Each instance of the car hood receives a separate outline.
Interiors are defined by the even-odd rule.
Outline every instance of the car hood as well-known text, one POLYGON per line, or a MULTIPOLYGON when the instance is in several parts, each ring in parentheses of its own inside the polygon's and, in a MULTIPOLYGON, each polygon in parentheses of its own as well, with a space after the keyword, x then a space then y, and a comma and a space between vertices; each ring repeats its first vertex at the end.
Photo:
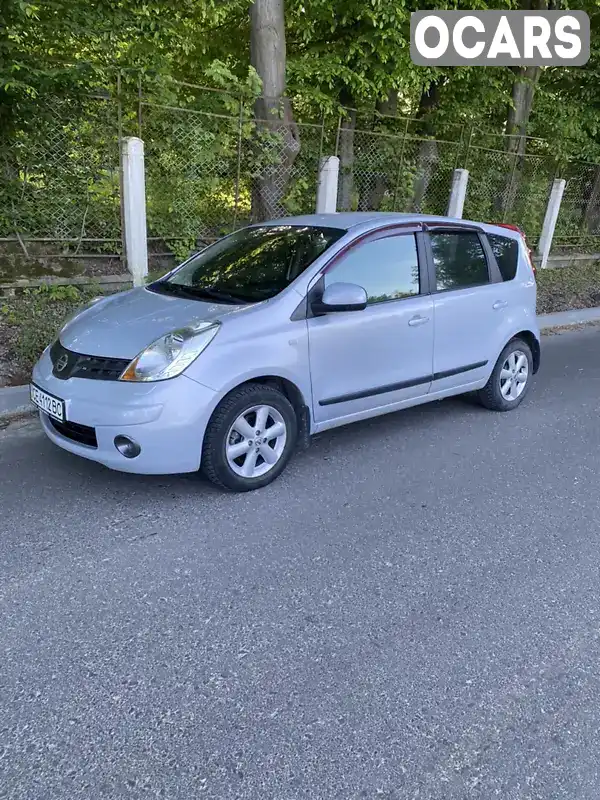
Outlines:
POLYGON ((219 320, 226 316, 248 310, 252 306, 213 303, 159 294, 143 288, 136 288, 104 299, 77 316, 64 327, 60 334, 61 343, 69 350, 88 355, 132 359, 155 340, 175 329, 198 322, 219 320))

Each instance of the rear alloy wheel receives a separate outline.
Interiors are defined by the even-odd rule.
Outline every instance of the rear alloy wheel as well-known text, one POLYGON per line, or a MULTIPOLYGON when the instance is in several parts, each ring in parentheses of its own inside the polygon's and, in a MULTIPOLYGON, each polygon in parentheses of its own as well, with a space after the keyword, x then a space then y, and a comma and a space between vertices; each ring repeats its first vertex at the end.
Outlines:
POLYGON ((277 478, 286 466, 293 450, 297 435, 297 419, 292 405, 282 393, 274 387, 256 384, 251 384, 235 390, 223 400, 214 413, 206 432, 202 458, 202 471, 216 485, 234 491, 247 491, 263 487, 277 478))
POLYGON ((524 340, 514 339, 506 346, 498 360, 487 384, 479 393, 479 398, 483 405, 492 410, 507 411, 517 407, 523 400, 529 388, 533 371, 533 360, 531 350, 524 340))

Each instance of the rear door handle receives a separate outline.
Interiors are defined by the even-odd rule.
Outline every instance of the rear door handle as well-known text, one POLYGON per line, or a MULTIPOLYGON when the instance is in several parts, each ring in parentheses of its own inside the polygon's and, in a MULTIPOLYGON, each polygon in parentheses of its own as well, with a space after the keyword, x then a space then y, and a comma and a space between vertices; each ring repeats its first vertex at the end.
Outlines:
POLYGON ((493 309, 495 310, 499 310, 507 307, 508 303, 505 301, 498 301, 493 304, 493 309))
POLYGON ((429 317, 425 317, 418 315, 409 320, 408 323, 409 326, 417 326, 425 324, 429 321, 429 317))

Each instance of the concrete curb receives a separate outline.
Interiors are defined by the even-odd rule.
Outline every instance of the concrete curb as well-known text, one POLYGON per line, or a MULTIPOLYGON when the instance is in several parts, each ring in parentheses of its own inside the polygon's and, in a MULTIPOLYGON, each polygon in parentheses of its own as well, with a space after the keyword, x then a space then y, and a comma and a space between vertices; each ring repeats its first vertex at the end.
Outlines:
MULTIPOLYGON (((541 332, 549 328, 578 325, 596 321, 600 321, 600 307, 569 311, 537 316, 541 332)), ((0 388, 0 417, 30 412, 35 413, 29 399, 29 387, 25 385, 16 387, 0 388)))
POLYGON ((24 413, 24 412, 33 411, 29 398, 29 387, 26 385, 0 389, 0 417, 8 415, 24 413))
POLYGON ((600 320, 600 308, 596 307, 587 309, 574 310, 538 316, 538 322, 542 330, 547 328, 574 325, 583 324, 600 320))

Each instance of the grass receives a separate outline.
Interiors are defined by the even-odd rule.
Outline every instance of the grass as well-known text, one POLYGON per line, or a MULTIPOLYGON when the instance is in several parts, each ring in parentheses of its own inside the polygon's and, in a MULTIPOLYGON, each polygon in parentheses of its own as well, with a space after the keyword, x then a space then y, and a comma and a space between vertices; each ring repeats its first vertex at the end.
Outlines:
MULTIPOLYGON (((47 344, 51 342, 66 319, 77 308, 102 292, 97 287, 45 286, 38 289, 24 291, 14 297, 0 298, 0 385, 18 385, 27 382, 33 365, 47 344)), ((538 313, 543 314, 568 310, 600 306, 600 262, 587 266, 539 270, 537 278, 538 288, 538 313)), ((161 274, 154 273, 149 276, 149 280, 156 280, 161 274)))
MULTIPOLYGON (((79 286, 68 285, 64 286, 45 285, 36 289, 27 289, 11 297, 0 298, 0 387, 7 385, 18 385, 28 382, 33 366, 46 346, 53 340, 64 323, 75 310, 97 296, 107 292, 95 285, 79 286)), ((148 282, 154 281, 166 274, 164 270, 149 272, 148 282)))
POLYGON ((76 309, 101 293, 98 288, 90 287, 81 288, 73 286, 43 286, 34 290, 25 290, 14 297, 0 298, 0 385, 19 385, 27 381, 32 368, 42 351, 55 337, 66 320, 76 309))
POLYGON ((578 266, 538 270, 537 277, 537 295, 538 299, 537 310, 539 314, 546 314, 569 310, 595 307, 600 305, 600 261, 587 266, 578 266))

